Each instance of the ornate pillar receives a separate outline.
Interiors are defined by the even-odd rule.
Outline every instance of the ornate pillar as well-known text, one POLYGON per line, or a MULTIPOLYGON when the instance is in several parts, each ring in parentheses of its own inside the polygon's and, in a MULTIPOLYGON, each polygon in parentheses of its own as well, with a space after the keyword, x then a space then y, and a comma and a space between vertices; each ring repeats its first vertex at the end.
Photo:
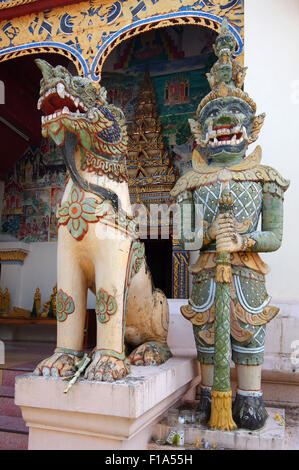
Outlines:
POLYGON ((173 248, 172 251, 172 298, 181 299, 185 299, 189 298, 189 273, 188 269, 189 263, 189 254, 187 251, 183 250, 179 243, 177 239, 172 239, 173 248))

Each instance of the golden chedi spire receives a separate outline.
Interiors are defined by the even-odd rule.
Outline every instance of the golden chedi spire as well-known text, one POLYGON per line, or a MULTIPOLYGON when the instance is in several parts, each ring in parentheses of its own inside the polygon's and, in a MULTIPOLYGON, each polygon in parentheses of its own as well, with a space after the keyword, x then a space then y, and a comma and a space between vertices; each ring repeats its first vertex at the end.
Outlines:
POLYGON ((129 176, 137 176, 141 173, 145 176, 152 176, 158 169, 170 165, 167 149, 163 141, 163 137, 161 123, 158 113, 158 109, 154 87, 148 70, 147 69, 138 93, 136 107, 134 117, 128 132, 129 138, 127 155, 127 159, 129 176), (133 166, 136 172, 132 171, 133 166))
POLYGON ((148 69, 147 69, 138 93, 136 107, 134 117, 128 132, 127 163, 127 167, 129 178, 129 191, 132 202, 136 202, 144 204, 147 209, 150 204, 159 203, 165 203, 170 204, 170 192, 177 178, 173 165, 172 158, 169 154, 168 150, 164 143, 163 138, 161 122, 159 115, 155 91, 148 69))

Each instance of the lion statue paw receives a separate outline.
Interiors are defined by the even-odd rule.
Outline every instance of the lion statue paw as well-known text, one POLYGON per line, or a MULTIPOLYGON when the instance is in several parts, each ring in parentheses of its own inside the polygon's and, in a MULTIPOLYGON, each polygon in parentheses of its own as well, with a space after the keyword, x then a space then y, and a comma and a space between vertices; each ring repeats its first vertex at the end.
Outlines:
POLYGON ((155 366, 160 365, 167 361, 172 355, 170 350, 167 344, 151 341, 143 344, 138 347, 130 354, 129 359, 132 365, 141 366, 155 366))
POLYGON ((130 365, 128 359, 120 359, 112 356, 102 355, 95 355, 93 360, 86 370, 84 377, 88 380, 111 382, 122 379, 130 373, 130 365))
POLYGON ((77 370, 77 365, 81 358, 72 354, 66 353, 59 353, 57 352, 48 358, 39 363, 35 369, 33 373, 34 375, 48 377, 50 376, 55 377, 66 377, 73 376, 77 370))

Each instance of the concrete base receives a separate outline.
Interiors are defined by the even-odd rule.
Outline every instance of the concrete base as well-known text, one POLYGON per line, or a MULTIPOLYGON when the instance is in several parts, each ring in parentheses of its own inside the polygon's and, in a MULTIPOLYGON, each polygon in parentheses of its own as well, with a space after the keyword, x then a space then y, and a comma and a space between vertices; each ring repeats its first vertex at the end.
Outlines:
MULTIPOLYGON (((269 416, 265 425, 260 431, 251 431, 240 429, 231 432, 227 431, 219 431, 213 430, 201 425, 185 425, 185 447, 189 445, 194 446, 197 438, 202 442, 202 439, 212 447, 214 442, 217 448, 222 448, 236 450, 281 450, 284 448, 285 428, 285 415, 283 409, 267 408, 269 416), (282 421, 275 420, 275 416, 278 413, 282 421)), ((166 440, 169 434, 171 428, 166 423, 166 419, 157 424, 153 427, 153 431, 152 435, 153 441, 160 440, 166 440)), ((165 447, 159 446, 159 450, 165 447)), ((155 449, 152 445, 150 448, 155 449)))
POLYGON ((157 367, 132 367, 132 372, 126 379, 113 383, 105 383, 82 380, 78 381, 67 394, 62 393, 66 383, 63 379, 38 377, 32 375, 18 376, 16 380, 15 403, 21 407, 23 417, 29 429, 29 450, 99 450, 128 449, 133 450, 146 449, 152 433, 152 425, 156 423, 161 415, 187 392, 197 374, 197 365, 194 359, 179 357, 174 357, 161 366, 157 367))

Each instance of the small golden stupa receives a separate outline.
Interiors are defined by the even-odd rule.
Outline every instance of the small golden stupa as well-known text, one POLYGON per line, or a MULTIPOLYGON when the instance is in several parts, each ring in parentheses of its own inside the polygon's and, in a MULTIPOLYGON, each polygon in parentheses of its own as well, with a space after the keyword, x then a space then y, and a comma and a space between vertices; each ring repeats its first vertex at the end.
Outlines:
POLYGON ((149 210, 149 204, 159 204, 163 203, 170 204, 169 192, 177 179, 171 156, 163 140, 161 121, 159 117, 154 87, 148 70, 147 70, 142 84, 137 97, 137 103, 133 120, 129 128, 129 138, 127 150, 127 166, 129 178, 129 190, 132 203, 143 203, 149 210))

